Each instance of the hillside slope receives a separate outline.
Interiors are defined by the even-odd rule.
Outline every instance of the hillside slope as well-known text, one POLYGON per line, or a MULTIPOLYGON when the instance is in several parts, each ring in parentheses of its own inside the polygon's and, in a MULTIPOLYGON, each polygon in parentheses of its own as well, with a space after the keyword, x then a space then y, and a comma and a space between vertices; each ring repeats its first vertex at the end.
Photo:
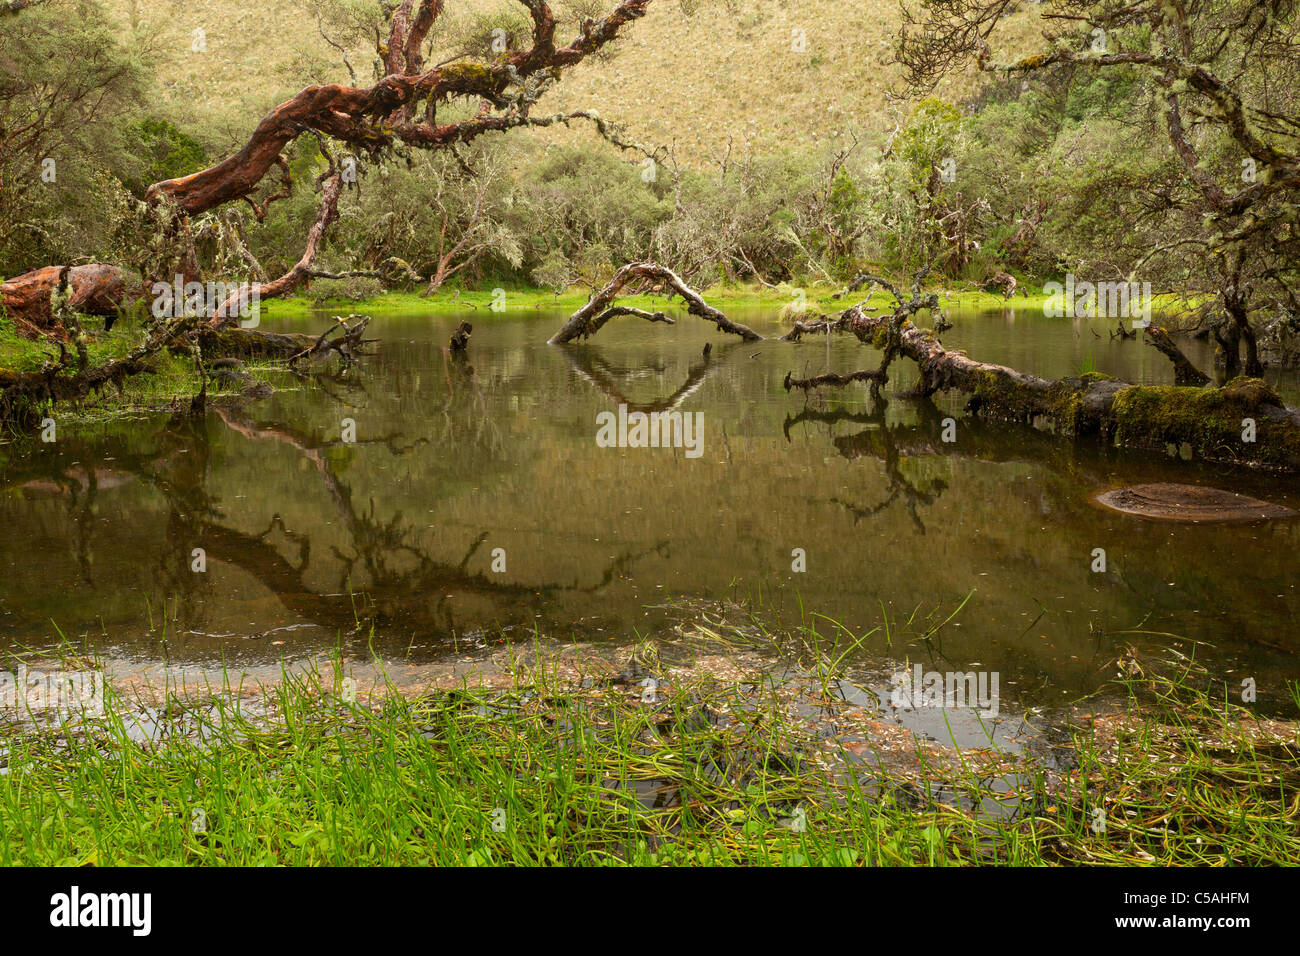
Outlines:
MULTIPOLYGON (((707 166, 732 143, 733 157, 833 139, 850 131, 892 130, 906 105, 896 99, 898 71, 891 48, 901 19, 898 0, 868 0, 853 4, 823 0, 656 0, 643 20, 635 24, 611 61, 583 63, 542 103, 545 109, 594 108, 606 117, 625 124, 630 134, 643 142, 666 145, 675 141, 683 163, 707 166)), ((190 119, 219 150, 238 144, 264 110, 310 82, 349 81, 340 57, 320 35, 312 2, 288 0, 263 7, 227 0, 107 0, 126 35, 133 31, 154 54, 169 113, 190 119)), ((470 11, 520 10, 507 0, 448 0, 448 18, 465 17, 470 11)), ((961 100, 979 79, 970 73, 953 79, 937 92, 946 99, 961 100)), ((374 49, 355 48, 349 57, 361 80, 368 79, 374 49)), ((561 132, 548 134, 552 139, 583 134, 561 132)))

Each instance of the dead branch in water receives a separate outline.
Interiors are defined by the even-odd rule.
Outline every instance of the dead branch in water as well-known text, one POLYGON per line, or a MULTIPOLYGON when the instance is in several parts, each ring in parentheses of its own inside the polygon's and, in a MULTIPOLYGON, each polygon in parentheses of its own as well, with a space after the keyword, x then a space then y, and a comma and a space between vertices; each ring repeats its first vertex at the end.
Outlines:
POLYGON ((625 265, 616 272, 612 279, 581 308, 576 311, 559 331, 549 341, 552 345, 589 337, 597 332, 609 319, 621 315, 631 315, 666 324, 674 324, 663 312, 651 313, 627 307, 611 307, 614 301, 625 286, 634 281, 655 279, 659 284, 656 289, 666 285, 686 302, 689 312, 715 324, 719 331, 737 335, 747 341, 761 340, 762 336, 746 326, 731 321, 720 311, 710 306, 674 272, 653 262, 636 262, 625 265))
POLYGON ((1196 367, 1177 346, 1168 332, 1162 327, 1151 325, 1145 328, 1147 343, 1166 356, 1174 364, 1175 384, 1181 386, 1205 386, 1210 380, 1209 376, 1196 367))
POLYGON ((796 379, 788 372, 782 385, 788 391, 794 388, 799 388, 806 392, 824 386, 842 387, 857 381, 870 381, 873 393, 878 393, 879 388, 888 378, 879 370, 860 370, 847 375, 842 375, 835 373, 826 373, 806 379, 796 379))
POLYGON ((818 318, 809 320, 795 319, 790 330, 779 341, 798 342, 804 335, 827 334, 834 328, 835 331, 843 331, 843 328, 837 327, 841 320, 839 317, 830 317, 820 314, 818 318))
MULTIPOLYGON (((888 382, 888 369, 895 357, 904 353, 900 336, 904 324, 910 325, 909 317, 927 309, 940 320, 947 321, 936 293, 923 293, 922 284, 929 269, 928 263, 914 274, 911 296, 905 299, 894 284, 885 278, 862 272, 849 284, 852 290, 870 282, 867 296, 859 304, 835 317, 824 316, 813 322, 795 321, 793 329, 781 340, 797 342, 803 334, 852 332, 861 341, 878 349, 884 354, 877 370, 856 371, 847 376, 830 373, 808 379, 795 379, 789 371, 784 381, 784 388, 799 387, 805 391, 825 385, 841 387, 856 381, 869 381, 872 395, 878 396, 881 387, 888 382), (869 327, 856 321, 875 310, 864 306, 876 285, 882 286, 895 298, 896 308, 890 316, 873 316, 877 323, 869 327)), ((935 389, 929 387, 923 375, 918 393, 929 396, 935 389)))
POLYGON ((336 315, 333 324, 316 337, 298 333, 281 333, 258 331, 238 327, 216 328, 207 325, 201 330, 200 339, 205 353, 210 355, 281 360, 292 366, 302 362, 326 359, 336 355, 346 364, 351 364, 363 351, 365 344, 374 341, 363 337, 370 320, 370 316, 359 316, 354 314, 344 318, 336 315), (349 324, 350 320, 358 320, 353 324, 349 324))
MULTIPOLYGON (((906 357, 917 365, 921 379, 914 393, 922 397, 955 389, 971 396, 967 411, 988 417, 1049 427, 1062 436, 1091 438, 1106 443, 1162 450, 1187 445, 1200 458, 1288 471, 1300 471, 1300 410, 1285 405, 1260 378, 1237 378, 1221 388, 1136 385, 1094 373, 1075 378, 1045 379, 1005 366, 977 361, 960 352, 945 349, 935 332, 917 327, 911 319, 920 309, 938 310, 937 295, 923 296, 919 290, 923 273, 918 273, 911 298, 905 301, 890 285, 898 306, 891 315, 872 315, 855 305, 824 324, 832 332, 849 333, 885 353, 879 370, 809 379, 808 388, 867 381, 878 390, 893 357, 906 357)), ((800 385, 788 374, 790 385, 800 385)))
POLYGON ((453 332, 449 344, 449 349, 454 352, 463 352, 467 349, 470 337, 473 330, 472 324, 467 321, 462 321, 453 332))
POLYGON ((187 317, 169 323, 150 333, 142 344, 126 356, 97 366, 81 366, 73 375, 64 374, 71 368, 72 356, 63 349, 58 363, 48 362, 38 371, 20 372, 0 369, 0 421, 10 421, 25 427, 36 421, 39 409, 45 404, 80 400, 110 384, 120 387, 128 377, 151 369, 153 356, 161 350, 185 338, 198 319, 187 317))

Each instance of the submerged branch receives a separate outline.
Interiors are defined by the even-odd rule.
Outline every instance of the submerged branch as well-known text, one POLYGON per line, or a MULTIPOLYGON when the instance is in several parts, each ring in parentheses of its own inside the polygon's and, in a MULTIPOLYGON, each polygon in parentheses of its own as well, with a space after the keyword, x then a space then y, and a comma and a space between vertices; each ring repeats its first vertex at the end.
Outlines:
POLYGON ((824 386, 842 387, 857 381, 869 381, 875 389, 886 381, 885 373, 879 370, 860 370, 847 375, 842 375, 835 373, 827 373, 805 379, 794 379, 791 373, 787 373, 783 383, 784 388, 788 391, 794 388, 799 388, 806 392, 810 390, 824 386))
POLYGON ((583 307, 576 311, 559 331, 549 341, 552 345, 589 337, 597 332, 609 319, 618 315, 632 315, 673 324, 661 313, 650 314, 633 308, 609 308, 626 285, 636 280, 654 280, 660 284, 656 288, 667 286, 685 301, 689 312, 715 324, 719 331, 737 335, 747 341, 761 340, 762 336, 746 326, 731 321, 725 314, 709 305, 673 271, 652 262, 634 262, 621 267, 607 285, 594 295, 583 307))
POLYGON ((1176 385, 1184 386, 1204 386, 1210 382, 1209 376, 1196 367, 1176 345, 1167 331, 1162 327, 1151 325, 1145 329, 1147 343, 1170 359, 1174 367, 1176 385))

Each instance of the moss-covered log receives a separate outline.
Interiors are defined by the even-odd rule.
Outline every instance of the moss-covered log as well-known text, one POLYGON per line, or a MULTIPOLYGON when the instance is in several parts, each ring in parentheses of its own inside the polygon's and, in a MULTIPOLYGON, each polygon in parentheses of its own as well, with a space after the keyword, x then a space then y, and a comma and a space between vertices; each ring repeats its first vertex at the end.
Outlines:
POLYGON ((921 373, 919 394, 956 390, 970 395, 967 411, 989 418, 1029 423, 1065 436, 1139 448, 1187 451, 1205 460, 1251 465, 1289 472, 1300 471, 1300 410, 1287 406, 1261 379, 1241 377, 1222 387, 1151 386, 1135 385, 1092 372, 1077 378, 1045 379, 1004 366, 977 361, 961 352, 945 349, 934 332, 916 326, 908 317, 914 313, 901 301, 894 314, 872 315, 855 305, 829 324, 831 331, 850 332, 867 345, 913 360, 921 373))
POLYGON ((120 386, 128 377, 152 370, 154 354, 178 341, 183 341, 194 324, 195 319, 185 318, 171 323, 153 332, 135 350, 120 358, 99 365, 84 367, 68 375, 71 357, 65 351, 59 363, 49 363, 40 370, 22 372, 0 369, 0 421, 28 428, 37 420, 40 409, 50 404, 80 400, 110 385, 120 386))

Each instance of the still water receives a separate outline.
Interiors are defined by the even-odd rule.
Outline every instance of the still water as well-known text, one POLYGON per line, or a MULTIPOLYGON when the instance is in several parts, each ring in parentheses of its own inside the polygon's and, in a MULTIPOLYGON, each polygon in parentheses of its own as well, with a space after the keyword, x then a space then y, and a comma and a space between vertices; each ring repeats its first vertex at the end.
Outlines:
MULTIPOLYGON (((351 654, 429 662, 537 632, 559 642, 624 643, 656 636, 690 608, 732 600, 788 624, 820 614, 857 634, 889 623, 868 645, 878 660, 919 656, 915 638, 937 628, 923 650, 954 667, 1000 671, 1004 690, 1027 704, 1053 703, 1095 688, 1113 674, 1107 663, 1127 645, 1194 651, 1226 683, 1251 677, 1281 705, 1284 681, 1299 676, 1295 555, 1300 522, 1205 526, 1159 523, 1102 510, 1089 502, 1098 490, 1147 480, 1213 484, 1300 508, 1296 482, 1164 458, 1075 446, 1031 430, 983 425, 964 417, 958 396, 920 405, 896 396, 915 380, 908 362, 896 362, 885 407, 874 407, 861 386, 809 398, 783 390, 782 378, 875 366, 879 356, 850 339, 740 343, 685 315, 674 327, 620 319, 583 346, 547 346, 563 315, 504 318, 480 311, 452 317, 376 317, 373 354, 352 370, 305 387, 286 376, 267 400, 194 418, 157 413, 104 424, 66 426, 54 445, 35 445, 0 470, 0 650, 51 648, 63 635, 117 660, 267 663, 344 644, 351 654), (618 408, 701 412, 701 455, 689 458, 681 448, 601 448, 596 415, 618 408), (475 325, 467 359, 450 358, 444 345, 462 317, 475 325), (946 415, 958 418, 956 442, 939 440, 946 415), (792 571, 794 548, 806 554, 806 572, 792 571), (1106 571, 1092 571, 1097 548, 1106 552, 1106 571), (195 549, 202 549, 207 570, 194 572, 195 549)), ((1007 311, 957 314, 945 345, 1049 377, 1094 369, 1139 382, 1172 383, 1169 362, 1141 342, 1109 339, 1106 324, 1007 311)), ((782 331, 771 311, 734 315, 767 336, 782 331)), ((319 330, 319 320, 263 323, 272 328, 319 330)), ((1293 402, 1299 390, 1292 379, 1275 384, 1293 402)), ((1208 369, 1208 354, 1192 343, 1190 357, 1208 369)))

